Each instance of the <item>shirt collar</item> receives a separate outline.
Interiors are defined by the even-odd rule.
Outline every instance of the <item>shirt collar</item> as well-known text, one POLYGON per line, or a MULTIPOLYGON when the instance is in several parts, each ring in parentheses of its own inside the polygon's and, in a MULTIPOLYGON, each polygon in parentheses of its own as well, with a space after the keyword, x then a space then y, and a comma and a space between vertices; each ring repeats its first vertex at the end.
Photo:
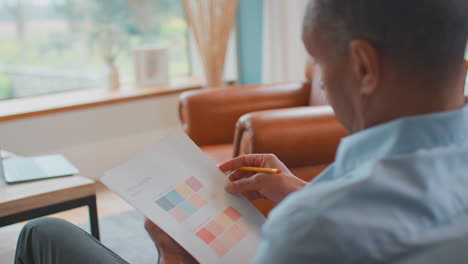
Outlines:
POLYGON ((453 111, 428 114, 397 119, 378 126, 372 127, 342 139, 337 152, 335 164, 335 169, 338 175, 342 175, 353 170, 364 163, 396 155, 415 152, 419 150, 427 149, 457 144, 467 141, 468 137, 468 105, 461 109, 453 111))

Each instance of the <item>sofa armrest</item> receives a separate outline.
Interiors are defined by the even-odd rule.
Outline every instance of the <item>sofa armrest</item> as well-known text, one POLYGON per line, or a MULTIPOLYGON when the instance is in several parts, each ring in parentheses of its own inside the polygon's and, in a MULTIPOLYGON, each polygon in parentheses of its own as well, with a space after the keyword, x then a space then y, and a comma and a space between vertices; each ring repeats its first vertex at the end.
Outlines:
POLYGON ((321 106, 319 107, 303 107, 287 109, 264 111, 249 114, 242 116, 237 124, 234 146, 234 156, 255 153, 273 153, 289 167, 293 168, 296 167, 315 166, 327 164, 333 162, 336 150, 342 137, 346 136, 346 132, 343 126, 337 121, 331 108, 327 106, 321 106))
POLYGON ((199 146, 207 145, 233 143, 235 125, 240 116, 250 112, 262 110, 303 106, 308 105, 310 94, 310 83, 291 83, 289 84, 254 85, 244 86, 232 86, 208 90, 201 90, 186 92, 181 95, 179 101, 179 114, 185 133, 199 146))

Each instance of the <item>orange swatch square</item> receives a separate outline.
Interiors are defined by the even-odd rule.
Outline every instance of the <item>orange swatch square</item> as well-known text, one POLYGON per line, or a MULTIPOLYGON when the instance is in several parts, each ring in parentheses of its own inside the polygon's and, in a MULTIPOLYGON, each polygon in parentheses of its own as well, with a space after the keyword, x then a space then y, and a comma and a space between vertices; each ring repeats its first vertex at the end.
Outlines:
POLYGON ((207 244, 211 243, 216 237, 210 232, 205 228, 202 228, 195 234, 207 244))
POLYGON ((237 210, 232 207, 229 207, 223 212, 234 221, 237 221, 241 216, 241 215, 237 210))

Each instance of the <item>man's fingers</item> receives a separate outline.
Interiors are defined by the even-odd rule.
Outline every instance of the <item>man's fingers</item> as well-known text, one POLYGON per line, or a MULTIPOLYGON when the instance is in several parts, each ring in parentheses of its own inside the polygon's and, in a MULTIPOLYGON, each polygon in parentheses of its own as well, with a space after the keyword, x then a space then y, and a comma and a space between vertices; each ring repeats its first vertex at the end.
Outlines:
POLYGON ((257 191, 259 190, 259 186, 257 186, 257 178, 258 177, 254 176, 252 177, 246 178, 236 181, 229 183, 226 185, 225 190, 230 193, 243 193, 257 191))
POLYGON ((262 166, 262 154, 249 154, 251 155, 246 155, 240 156, 224 163, 220 165, 219 164, 219 169, 224 172, 226 172, 231 171, 243 166, 258 166, 258 167, 262 166))
POLYGON ((250 192, 242 193, 242 195, 246 197, 249 200, 254 200, 262 198, 265 198, 259 194, 259 193, 255 191, 256 192, 250 192))
POLYGON ((149 219, 145 217, 144 226, 147 231, 151 230, 155 230, 159 231, 161 229, 149 219))
POLYGON ((231 181, 237 181, 244 178, 250 177, 256 174, 256 172, 244 171, 235 171, 228 175, 228 179, 231 181))

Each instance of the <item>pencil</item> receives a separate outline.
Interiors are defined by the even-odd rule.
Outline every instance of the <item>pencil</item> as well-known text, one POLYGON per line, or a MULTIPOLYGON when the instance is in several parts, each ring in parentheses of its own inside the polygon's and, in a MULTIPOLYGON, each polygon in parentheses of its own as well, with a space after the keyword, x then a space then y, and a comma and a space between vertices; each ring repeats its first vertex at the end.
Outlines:
POLYGON ((240 167, 235 170, 246 171, 258 172, 267 173, 273 173, 273 174, 277 173, 281 173, 282 171, 279 169, 269 168, 251 167, 240 167))

